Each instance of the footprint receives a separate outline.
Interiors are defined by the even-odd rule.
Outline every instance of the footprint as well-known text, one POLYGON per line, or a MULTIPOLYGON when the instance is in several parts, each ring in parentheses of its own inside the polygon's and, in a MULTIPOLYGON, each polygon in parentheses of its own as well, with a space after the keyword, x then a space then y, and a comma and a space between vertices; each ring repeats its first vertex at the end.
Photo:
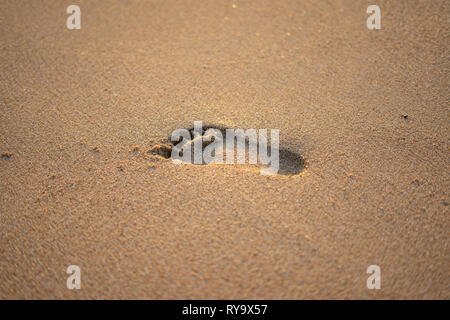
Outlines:
MULTIPOLYGON (((286 148, 279 147, 279 169, 277 173, 279 175, 296 175, 302 172, 305 167, 306 163, 303 157, 299 154, 286 148)), ((193 146, 196 140, 201 140, 202 151, 210 144, 215 141, 215 136, 210 132, 207 134, 208 129, 217 129, 223 136, 224 143, 223 150, 223 165, 232 165, 230 164, 226 164, 226 154, 228 149, 226 143, 226 130, 231 128, 209 124, 202 126, 202 132, 200 136, 194 137, 194 128, 193 126, 186 128, 190 134, 190 140, 184 143, 191 143, 191 159, 194 159, 193 150, 193 146)), ((168 160, 172 155, 172 149, 176 147, 180 152, 180 156, 183 156, 180 143, 181 143, 181 139, 178 141, 171 141, 171 137, 154 141, 152 147, 147 152, 147 154, 160 156, 168 160)), ((252 144, 246 136, 244 149, 236 147, 236 142, 234 143, 232 151, 235 157, 233 163, 235 165, 240 166, 260 168, 268 166, 262 165, 258 154, 257 164, 249 164, 249 148, 252 144), (245 151, 245 162, 242 164, 238 163, 237 158, 238 150, 245 151)), ((197 165, 209 165, 204 162, 197 165)), ((253 145, 257 150, 258 144, 253 145)), ((219 164, 211 163, 211 165, 217 165, 219 164)), ((267 148, 270 150, 270 144, 267 148)))

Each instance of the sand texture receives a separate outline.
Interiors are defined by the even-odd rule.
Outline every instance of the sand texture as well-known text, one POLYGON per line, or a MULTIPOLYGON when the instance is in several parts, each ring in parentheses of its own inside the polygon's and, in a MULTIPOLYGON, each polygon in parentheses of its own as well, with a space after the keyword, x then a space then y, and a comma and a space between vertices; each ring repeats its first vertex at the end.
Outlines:
POLYGON ((320 299, 411 299, 450 298, 449 239, 449 69, 450 2, 445 0, 391 0, 363 1, 347 0, 207 1, 179 0, 150 1, 76 0, 81 9, 81 30, 66 29, 67 8, 73 1, 2 0, 0 10, 0 299, 320 299), (286 175, 263 176, 252 166, 174 164, 169 157, 167 139, 174 129, 191 127, 196 119, 220 128, 279 129, 286 175), (373 1, 381 7, 382 30, 368 30, 366 9, 373 1), (368 265, 381 266, 381 290, 369 290, 366 285, 368 265), (81 290, 66 289, 68 265, 81 266, 81 290))

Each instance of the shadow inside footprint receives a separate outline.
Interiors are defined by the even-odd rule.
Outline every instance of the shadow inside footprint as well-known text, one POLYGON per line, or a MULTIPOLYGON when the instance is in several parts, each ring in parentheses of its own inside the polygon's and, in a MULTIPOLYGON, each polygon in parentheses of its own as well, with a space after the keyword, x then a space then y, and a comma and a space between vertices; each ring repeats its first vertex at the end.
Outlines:
POLYGON ((280 159, 279 168, 278 174, 283 175, 295 175, 300 173, 305 167, 306 163, 303 157, 298 154, 287 149, 280 149, 279 152, 280 159))

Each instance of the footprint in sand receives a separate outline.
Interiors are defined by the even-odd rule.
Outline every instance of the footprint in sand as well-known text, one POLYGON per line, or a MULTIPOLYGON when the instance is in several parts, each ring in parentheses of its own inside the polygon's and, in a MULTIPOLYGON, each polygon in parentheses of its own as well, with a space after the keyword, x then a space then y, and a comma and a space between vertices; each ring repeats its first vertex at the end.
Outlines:
MULTIPOLYGON (((200 165, 234 165, 243 168, 251 168, 260 169, 268 166, 262 165, 258 155, 257 163, 253 164, 249 163, 249 150, 252 145, 257 150, 259 145, 249 141, 248 137, 245 138, 245 144, 240 146, 235 142, 230 148, 226 143, 226 129, 233 129, 222 126, 214 125, 203 125, 201 135, 194 136, 194 127, 185 128, 190 132, 190 137, 189 141, 181 141, 182 139, 173 142, 170 137, 166 139, 160 139, 153 142, 151 147, 146 154, 159 156, 168 159, 172 158, 172 152, 174 148, 181 158, 183 155, 184 146, 191 145, 187 150, 191 149, 191 155, 188 159, 194 159, 194 145, 197 139, 203 151, 209 145, 214 142, 217 138, 212 129, 218 130, 223 135, 223 142, 222 163, 205 163, 205 161, 195 164, 191 161, 183 161, 188 164, 200 165), (234 161, 230 164, 226 164, 226 157, 227 153, 234 154, 234 161), (238 163, 237 155, 240 152, 245 155, 244 163, 238 163)), ((279 147, 279 166, 278 175, 296 175, 302 172, 305 167, 306 163, 303 157, 299 154, 288 149, 279 147)), ((266 148, 270 149, 270 145, 266 148)), ((178 158, 176 161, 180 161, 178 158)))

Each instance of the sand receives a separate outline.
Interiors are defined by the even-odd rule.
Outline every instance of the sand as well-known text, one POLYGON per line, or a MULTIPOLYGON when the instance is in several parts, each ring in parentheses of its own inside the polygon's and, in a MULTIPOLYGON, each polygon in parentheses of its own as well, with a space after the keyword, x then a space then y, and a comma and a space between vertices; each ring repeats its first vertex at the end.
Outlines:
POLYGON ((448 299, 450 274, 448 245, 449 163, 449 1, 375 1, 381 8, 381 30, 366 29, 367 7, 373 2, 348 0, 318 1, 111 1, 77 1, 82 13, 81 30, 68 30, 65 25, 70 1, 42 1, 8 0, 0 2, 0 299, 324 299, 448 299), (195 120, 233 128, 280 129, 280 146, 305 160, 305 167, 295 175, 264 176, 244 166, 179 165, 151 150, 175 129, 192 126, 195 120), (366 285, 368 265, 381 267, 381 290, 369 290, 366 285), (67 290, 68 265, 81 267, 81 290, 67 290))

